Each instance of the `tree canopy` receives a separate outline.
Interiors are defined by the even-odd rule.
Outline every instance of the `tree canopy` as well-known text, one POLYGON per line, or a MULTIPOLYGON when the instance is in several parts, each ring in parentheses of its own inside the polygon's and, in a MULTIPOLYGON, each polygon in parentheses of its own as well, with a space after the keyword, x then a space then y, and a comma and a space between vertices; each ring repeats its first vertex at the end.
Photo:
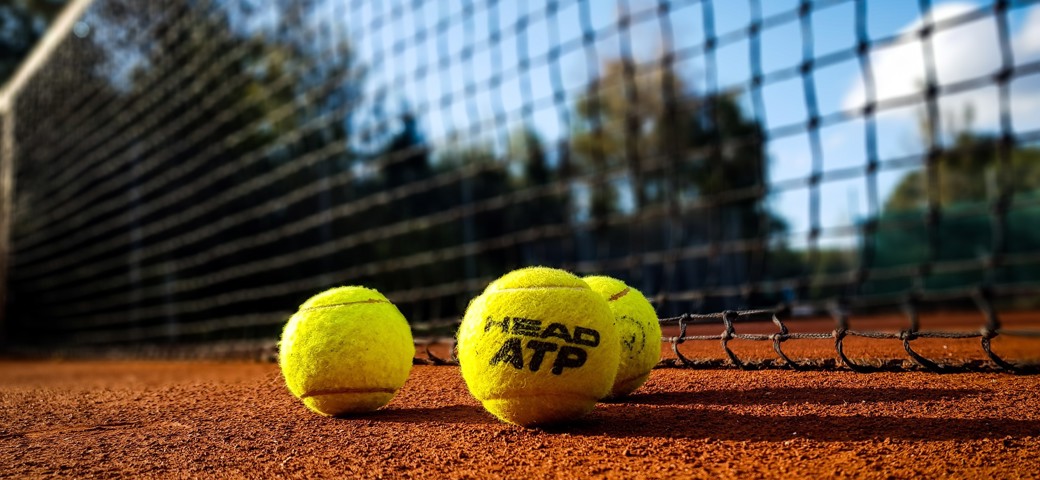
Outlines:
POLYGON ((14 0, 0 4, 0 86, 16 71, 21 62, 29 53, 35 44, 43 35, 47 27, 53 19, 60 12, 67 0, 14 0))
POLYGON ((1000 161, 1000 140, 992 136, 961 131, 957 136, 952 146, 944 150, 935 160, 937 182, 930 187, 927 170, 921 170, 909 173, 900 180, 885 203, 886 211, 895 212, 925 208, 929 201, 929 188, 935 189, 932 193, 940 206, 947 206, 959 203, 970 203, 991 201, 1004 190, 1011 194, 1031 193, 1040 190, 1040 148, 1032 147, 1012 148, 1008 162, 1000 161))

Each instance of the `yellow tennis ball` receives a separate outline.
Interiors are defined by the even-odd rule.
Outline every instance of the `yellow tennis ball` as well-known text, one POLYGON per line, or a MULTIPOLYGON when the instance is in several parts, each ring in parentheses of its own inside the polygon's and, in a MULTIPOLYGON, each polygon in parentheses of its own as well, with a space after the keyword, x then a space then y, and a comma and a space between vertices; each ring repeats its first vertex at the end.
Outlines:
POLYGON ((622 281, 606 276, 590 276, 583 279, 589 286, 607 300, 614 317, 614 324, 621 344, 619 369, 610 396, 617 397, 626 395, 636 390, 648 379, 651 369, 659 362, 661 330, 655 309, 639 291, 628 286, 622 281))
POLYGON ((415 351, 409 325, 398 309, 376 290, 355 286, 330 289, 308 299, 290 319, 284 328, 280 344, 280 366, 289 390, 310 409, 322 415, 331 416, 373 411, 388 403, 405 382, 410 371, 415 351))
POLYGON ((491 283, 484 292, 470 303, 458 332, 458 354, 463 377, 470 391, 488 411, 504 421, 525 426, 555 423, 574 419, 591 411, 597 402, 610 392, 617 369, 620 345, 613 327, 613 317, 606 301, 579 278, 565 271, 542 267, 534 267, 516 270, 491 283))

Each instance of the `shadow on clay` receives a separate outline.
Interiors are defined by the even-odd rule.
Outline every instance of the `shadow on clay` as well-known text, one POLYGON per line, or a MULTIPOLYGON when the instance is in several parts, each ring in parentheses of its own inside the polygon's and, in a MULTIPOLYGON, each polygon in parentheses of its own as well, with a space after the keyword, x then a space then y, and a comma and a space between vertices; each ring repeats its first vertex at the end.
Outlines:
POLYGON ((920 414, 909 412, 904 416, 885 415, 885 412, 900 411, 898 402, 916 402, 922 405, 937 401, 955 402, 984 392, 972 389, 867 388, 772 388, 740 390, 713 390, 701 392, 663 392, 635 394, 621 401, 600 406, 587 420, 572 425, 571 433, 623 437, 692 438, 725 440, 776 441, 806 439, 819 441, 938 440, 965 440, 1017 438, 1036 435, 1040 430, 1040 421, 1009 418, 945 418, 941 416, 927 416, 923 409, 911 407, 903 410, 921 410, 920 414), (814 405, 835 406, 863 403, 878 405, 879 415, 847 414, 817 414, 787 415, 783 410, 797 407, 801 410, 814 405), (755 414, 739 413, 705 406, 750 406, 763 413, 755 414))
POLYGON ((983 391, 975 389, 932 389, 910 388, 839 388, 817 387, 797 387, 793 388, 763 388, 701 391, 693 392, 668 392, 638 393, 609 403, 616 404, 666 405, 765 405, 800 404, 841 405, 851 403, 888 403, 904 401, 929 401, 957 399, 979 395, 983 391))
POLYGON ((421 408, 396 408, 382 409, 367 415, 363 417, 374 421, 425 424, 435 424, 439 423, 450 424, 490 424, 499 423, 492 415, 479 406, 463 405, 452 405, 448 406, 421 408))
POLYGON ((769 441, 804 440, 845 442, 852 441, 916 440, 928 441, 1002 439, 1006 442, 1019 438, 1035 436, 1040 430, 1040 421, 992 418, 953 418, 879 415, 875 416, 860 415, 840 416, 812 415, 754 415, 696 408, 667 406, 650 408, 638 405, 613 405, 598 409, 584 421, 573 423, 568 431, 572 434, 617 437, 686 438, 735 441, 769 441))

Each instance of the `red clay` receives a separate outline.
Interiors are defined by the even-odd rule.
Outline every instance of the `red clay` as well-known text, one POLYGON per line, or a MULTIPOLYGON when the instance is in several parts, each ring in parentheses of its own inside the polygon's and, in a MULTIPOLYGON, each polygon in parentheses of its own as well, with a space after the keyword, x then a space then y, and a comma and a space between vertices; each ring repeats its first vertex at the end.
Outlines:
POLYGON ((501 423, 485 412, 466 390, 457 367, 415 366, 408 382, 387 408, 362 417, 337 419, 314 415, 287 392, 276 365, 253 363, 140 362, 2 362, 0 374, 0 476, 19 477, 338 477, 760 477, 990 477, 1007 478, 1036 477, 1040 464, 1040 377, 986 374, 877 373, 658 369, 647 384, 624 402, 602 404, 587 418, 549 430, 530 430, 501 423))

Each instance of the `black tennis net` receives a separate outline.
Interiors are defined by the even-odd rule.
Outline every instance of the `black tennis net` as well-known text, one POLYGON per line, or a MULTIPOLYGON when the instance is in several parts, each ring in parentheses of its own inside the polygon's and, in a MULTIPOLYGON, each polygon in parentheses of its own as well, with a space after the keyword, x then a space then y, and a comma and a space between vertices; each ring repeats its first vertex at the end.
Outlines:
POLYGON ((450 338, 467 302, 490 281, 517 266, 544 265, 619 277, 651 297, 661 318, 715 320, 723 334, 688 338, 727 341, 741 320, 833 316, 836 327, 821 339, 846 336, 848 319, 900 311, 908 321, 897 329, 866 328, 867 337, 912 340, 924 336, 916 312, 979 311, 977 324, 939 326, 946 338, 981 338, 988 357, 1000 365, 988 342, 1001 334, 1033 339, 1035 330, 1003 325, 1001 313, 1040 311, 1040 102, 1040 5, 1031 1, 990 1, 973 5, 853 0, 787 1, 420 1, 379 2, 319 0, 97 0, 72 2, 78 10, 37 54, 25 82, 5 91, 2 109, 5 212, 0 230, 7 248, 5 337, 9 348, 138 350, 195 347, 205 351, 270 344, 298 303, 326 287, 356 283, 379 289, 401 309, 424 344, 450 338))

